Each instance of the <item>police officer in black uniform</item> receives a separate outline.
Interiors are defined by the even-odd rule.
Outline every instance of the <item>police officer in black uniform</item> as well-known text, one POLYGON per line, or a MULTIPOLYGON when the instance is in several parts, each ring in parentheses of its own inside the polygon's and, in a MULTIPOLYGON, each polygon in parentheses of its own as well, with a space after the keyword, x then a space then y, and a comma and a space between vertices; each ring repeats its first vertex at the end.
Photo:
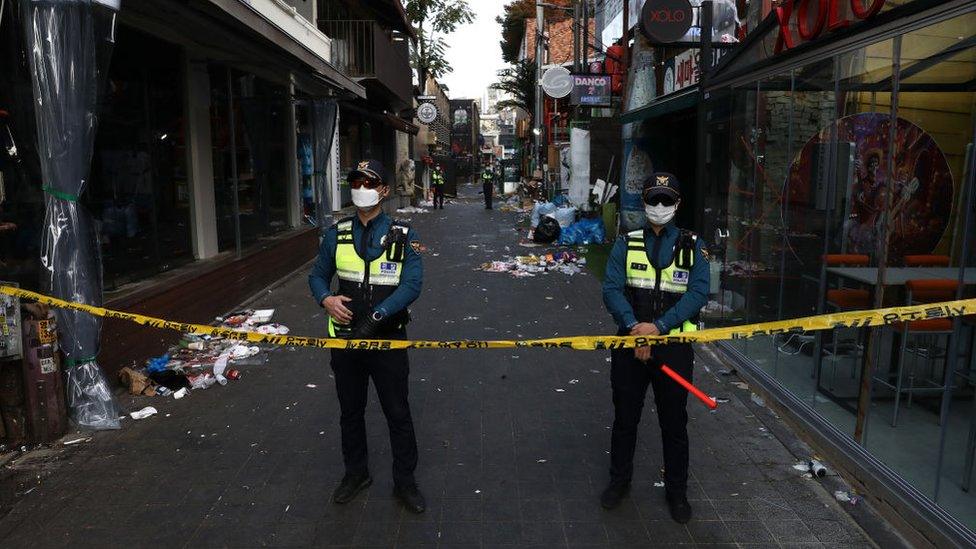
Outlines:
MULTIPOLYGON (((383 166, 377 161, 362 161, 348 176, 357 215, 342 220, 326 232, 309 279, 312 296, 328 311, 330 337, 359 339, 406 339, 407 307, 420 296, 423 274, 421 259, 417 251, 420 247, 413 230, 402 222, 393 220, 381 211, 381 202, 391 192, 384 180, 383 166), (338 278, 338 292, 329 290, 334 276, 338 278)), ((367 443, 364 417, 370 378, 388 423, 393 459, 394 494, 410 512, 419 513, 425 511, 426 503, 415 482, 414 475, 418 457, 417 445, 408 399, 409 362, 406 350, 357 350, 333 349, 331 359, 341 414, 340 420, 345 474, 333 497, 335 504, 347 503, 373 482, 368 470, 367 443)))
MULTIPOLYGON (((604 301, 619 327, 619 335, 674 335, 697 330, 700 310, 706 304, 709 287, 709 269, 701 241, 694 233, 677 227, 673 220, 681 201, 680 184, 672 174, 655 173, 643 183, 643 194, 647 223, 644 228, 621 236, 616 242, 608 261, 603 289, 604 301)), ((687 391, 661 372, 660 366, 667 365, 687 380, 691 380, 694 356, 691 343, 673 343, 633 349, 619 349, 611 352, 611 381, 614 409, 611 443, 610 482, 600 501, 608 509, 618 506, 629 491, 639 423, 648 386, 653 389, 663 444, 665 493, 671 516, 679 523, 689 522, 692 511, 686 496, 689 458, 686 409, 687 391)))

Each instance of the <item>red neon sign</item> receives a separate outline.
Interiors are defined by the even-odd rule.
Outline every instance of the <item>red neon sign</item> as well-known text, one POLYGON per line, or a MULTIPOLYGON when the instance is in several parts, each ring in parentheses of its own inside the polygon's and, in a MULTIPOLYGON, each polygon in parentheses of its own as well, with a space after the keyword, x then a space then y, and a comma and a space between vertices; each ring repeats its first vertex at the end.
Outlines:
POLYGON ((808 41, 818 38, 823 32, 825 28, 829 31, 834 31, 847 26, 852 22, 841 14, 842 3, 849 3, 851 13, 860 20, 869 18, 877 14, 884 5, 884 0, 867 0, 871 3, 865 7, 864 0, 785 0, 781 5, 775 8, 779 26, 779 34, 776 42, 775 53, 779 53, 783 50, 792 48, 796 43, 790 27, 791 18, 796 20, 797 33, 802 41, 808 41))

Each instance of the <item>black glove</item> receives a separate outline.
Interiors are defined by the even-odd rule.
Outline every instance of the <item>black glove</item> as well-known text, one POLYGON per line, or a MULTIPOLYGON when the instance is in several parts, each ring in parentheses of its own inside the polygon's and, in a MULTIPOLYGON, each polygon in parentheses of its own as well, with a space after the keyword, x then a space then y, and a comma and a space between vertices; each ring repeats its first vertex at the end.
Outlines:
POLYGON ((351 339, 370 339, 374 337, 377 332, 383 316, 378 312, 373 312, 372 314, 368 315, 355 326, 351 339))

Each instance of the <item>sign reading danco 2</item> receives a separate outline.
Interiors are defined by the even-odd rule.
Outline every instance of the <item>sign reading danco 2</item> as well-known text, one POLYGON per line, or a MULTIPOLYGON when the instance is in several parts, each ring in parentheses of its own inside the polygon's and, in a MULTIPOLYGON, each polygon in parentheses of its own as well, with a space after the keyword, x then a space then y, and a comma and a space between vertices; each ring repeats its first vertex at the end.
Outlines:
POLYGON ((862 20, 867 19, 877 14, 885 4, 885 0, 785 0, 775 10, 779 26, 779 32, 775 48, 776 53, 792 48, 798 43, 817 39, 824 31, 831 32, 849 26, 853 18, 862 20), (794 39, 792 23, 794 23, 799 40, 794 39))

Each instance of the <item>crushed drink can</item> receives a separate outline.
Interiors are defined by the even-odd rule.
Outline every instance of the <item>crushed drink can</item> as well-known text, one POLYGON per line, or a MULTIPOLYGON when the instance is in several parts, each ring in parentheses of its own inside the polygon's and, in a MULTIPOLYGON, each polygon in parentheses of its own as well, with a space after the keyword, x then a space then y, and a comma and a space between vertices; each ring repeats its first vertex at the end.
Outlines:
POLYGON ((226 378, 232 380, 236 380, 240 379, 241 375, 240 371, 236 369, 231 369, 226 372, 226 378))

